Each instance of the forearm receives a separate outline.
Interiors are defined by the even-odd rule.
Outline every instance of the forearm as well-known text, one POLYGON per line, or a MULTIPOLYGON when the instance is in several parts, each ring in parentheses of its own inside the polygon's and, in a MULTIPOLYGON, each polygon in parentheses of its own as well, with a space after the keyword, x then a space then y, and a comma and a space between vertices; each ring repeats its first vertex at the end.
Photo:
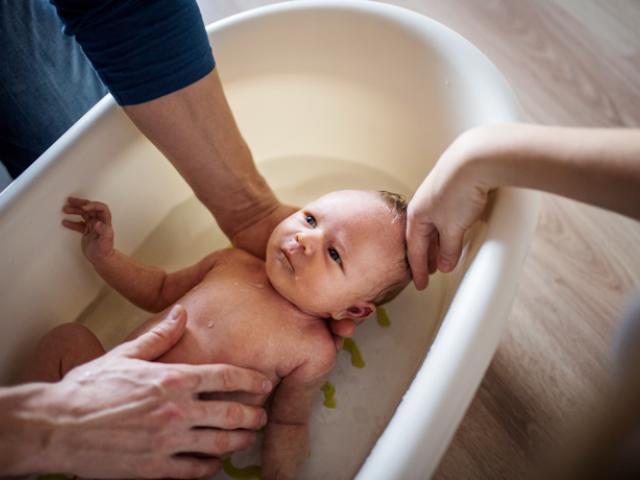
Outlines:
POLYGON ((282 480, 295 478, 300 467, 309 454, 308 423, 294 424, 281 423, 270 420, 267 426, 262 454, 262 479, 267 480, 277 479, 282 480))
POLYGON ((224 232, 230 239, 253 223, 270 215, 280 204, 268 185, 255 167, 251 153, 238 128, 225 97, 217 71, 215 70, 198 81, 173 93, 143 104, 126 106, 125 111, 137 126, 172 163, 193 189, 196 195, 213 214, 224 232))
POLYGON ((512 125, 481 127, 468 133, 468 168, 490 187, 513 186, 541 190, 561 195, 618 212, 640 220, 640 130, 624 129, 600 129, 568 128, 516 124, 512 125))
POLYGON ((92 262, 97 273, 103 278, 106 283, 131 302, 139 307, 149 311, 160 311, 166 306, 162 300, 162 294, 167 277, 165 270, 142 264, 114 249, 111 255, 92 262))
POLYGON ((193 265, 178 271, 168 274, 162 269, 145 265, 140 263, 116 250, 111 255, 93 262, 95 269, 108 284, 131 302, 144 309, 154 312, 159 312, 176 302, 195 286, 201 282, 206 275, 214 266, 219 253, 214 252, 193 265))
POLYGON ((47 417, 47 410, 42 408, 44 406, 42 400, 52 386, 48 384, 38 383, 0 389, 0 476, 11 475, 22 475, 32 473, 44 473, 50 467, 52 472, 54 466, 48 464, 49 457, 47 453, 50 440, 54 429, 47 417))
POLYGON ((51 0, 65 24, 65 32, 75 37, 116 100, 136 125, 172 163, 193 189, 196 195, 213 214, 224 232, 237 245, 259 256, 263 256, 267 240, 273 228, 283 217, 277 199, 255 167, 251 154, 238 129, 224 94, 198 7, 195 0, 176 1, 168 0, 149 2, 78 2, 74 0, 51 0))

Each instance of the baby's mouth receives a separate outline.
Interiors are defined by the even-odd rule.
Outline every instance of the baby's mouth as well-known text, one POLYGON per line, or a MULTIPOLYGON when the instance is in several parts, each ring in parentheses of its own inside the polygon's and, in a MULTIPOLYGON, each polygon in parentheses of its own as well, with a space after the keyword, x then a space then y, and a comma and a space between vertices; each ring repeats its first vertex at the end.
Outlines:
POLYGON ((286 248, 281 248, 281 252, 284 260, 284 262, 289 268, 292 272, 295 272, 295 269, 292 263, 286 248))

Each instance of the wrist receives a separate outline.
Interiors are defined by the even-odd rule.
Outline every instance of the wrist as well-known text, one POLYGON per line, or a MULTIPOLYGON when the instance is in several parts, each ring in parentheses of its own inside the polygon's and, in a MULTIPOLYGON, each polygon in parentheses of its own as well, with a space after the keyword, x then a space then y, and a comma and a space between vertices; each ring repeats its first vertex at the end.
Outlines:
POLYGON ((511 185, 513 181, 513 174, 512 170, 517 156, 517 147, 522 126, 515 124, 506 124, 504 125, 489 125, 476 127, 463 133, 459 138, 461 145, 462 152, 459 156, 461 164, 459 170, 473 179, 473 183, 487 192, 503 186, 511 185))
POLYGON ((55 457, 52 453, 53 437, 56 430, 54 422, 56 415, 50 410, 53 406, 52 397, 55 384, 41 383, 33 383, 20 386, 0 389, 0 423, 4 432, 0 439, 0 474, 17 475, 40 473, 49 473, 55 471, 56 467, 53 461, 55 457))
POLYGON ((98 255, 85 255, 89 261, 94 267, 97 271, 101 268, 108 267, 110 263, 111 263, 115 260, 116 250, 115 248, 112 248, 110 252, 104 254, 98 255))

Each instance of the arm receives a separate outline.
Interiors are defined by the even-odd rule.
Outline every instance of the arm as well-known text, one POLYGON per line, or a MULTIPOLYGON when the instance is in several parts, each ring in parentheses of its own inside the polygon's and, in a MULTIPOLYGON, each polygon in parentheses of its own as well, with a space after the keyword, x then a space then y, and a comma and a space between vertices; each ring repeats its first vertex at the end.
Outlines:
POLYGON ((130 342, 124 343, 96 360, 71 370, 59 383, 38 383, 0 388, 0 476, 58 472, 89 478, 198 478, 212 475, 220 468, 219 461, 210 457, 249 447, 255 434, 242 430, 225 431, 221 429, 256 429, 265 423, 264 410, 255 407, 221 402, 215 404, 199 400, 199 393, 215 391, 243 391, 259 394, 268 393, 271 383, 260 373, 226 365, 170 365, 151 362, 170 349, 179 341, 185 331, 186 314, 183 308, 174 307, 169 315, 149 332, 130 342), (201 458, 176 456, 180 452, 201 452, 201 458))
POLYGON ((320 390, 335 362, 335 349, 331 342, 322 354, 316 356, 311 360, 296 369, 279 383, 273 398, 267 426, 262 454, 262 475, 265 480, 278 479, 294 479, 300 467, 309 454, 308 426, 313 400, 320 390))
POLYGON ((169 274, 160 268, 145 265, 114 249, 111 255, 92 262, 97 273, 113 288, 135 305, 150 312, 160 312, 176 302, 195 286, 199 284, 206 275, 215 265, 220 252, 215 252, 205 257, 197 263, 184 269, 169 274))
POLYGON ((109 209, 106 204, 70 197, 63 210, 65 213, 83 216, 81 222, 63 221, 65 227, 83 233, 82 250, 97 272, 109 285, 134 304, 148 311, 159 312, 175 302, 201 281, 214 266, 220 253, 214 252, 192 266, 170 274, 159 268, 147 266, 114 249, 114 237, 109 209))
POLYGON ((256 168, 250 151, 238 129, 222 88, 200 12, 195 0, 157 0, 153 2, 79 2, 75 0, 51 0, 65 25, 64 33, 74 36, 115 99, 135 124, 172 163, 193 189, 196 195, 213 214, 224 232, 237 246, 263 258, 268 236, 288 209, 282 206, 256 168))
MULTIPOLYGON (((83 215, 83 222, 62 221, 64 226, 83 233, 83 251, 99 275, 115 290, 137 306, 151 312, 160 312, 180 299, 190 290, 201 282, 210 270, 214 268, 222 252, 213 252, 192 266, 169 274, 162 269, 142 264, 113 248, 113 233, 111 225, 111 216, 107 206, 99 202, 91 202, 83 199, 69 198, 74 205, 65 206, 65 213, 83 215), (86 205, 87 211, 82 210, 86 205)), ((329 320, 329 326, 335 337, 336 347, 340 348, 343 337, 351 337, 359 323, 349 319, 344 319, 339 321, 329 320)), ((246 230, 240 233, 241 238, 251 242, 250 230, 246 230)), ((132 332, 129 337, 133 338, 146 329, 146 323, 145 328, 132 332)), ((284 206, 279 212, 285 215, 289 207, 284 206)), ((278 219, 277 215, 270 217, 278 219)), ((240 245, 247 243, 240 241, 240 245)))
POLYGON ((521 124, 486 127, 470 133, 468 141, 474 152, 469 155, 468 164, 469 174, 476 173, 480 183, 486 184, 489 189, 505 186, 529 188, 557 194, 620 213, 640 220, 640 130, 626 129, 599 129, 548 127, 521 124))
POLYGON ((190 185, 201 202, 212 212, 221 228, 236 246, 263 259, 269 236, 277 224, 296 209, 281 204, 255 166, 252 155, 238 128, 225 96, 217 71, 216 70, 186 88, 145 103, 125 107, 125 111, 136 125, 172 163, 190 185))
POLYGON ((428 258, 432 258, 441 271, 448 272, 454 268, 460 256, 464 232, 479 218, 486 204, 488 193, 497 187, 510 186, 537 189, 561 195, 618 212, 640 220, 640 130, 624 129, 597 129, 550 127, 520 124, 479 127, 464 133, 456 139, 444 153, 415 194, 409 205, 407 231, 409 259, 417 288, 426 288, 428 274, 436 267, 428 268, 428 258))

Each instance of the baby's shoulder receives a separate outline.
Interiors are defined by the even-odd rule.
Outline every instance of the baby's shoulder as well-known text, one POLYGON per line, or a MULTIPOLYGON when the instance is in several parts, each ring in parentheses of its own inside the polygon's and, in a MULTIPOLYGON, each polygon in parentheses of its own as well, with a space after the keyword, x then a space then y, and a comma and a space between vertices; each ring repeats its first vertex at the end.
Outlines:
POLYGON ((305 329, 304 342, 304 356, 303 361, 311 368, 317 371, 328 371, 334 366, 337 353, 334 338, 324 320, 318 319, 305 329))
POLYGON ((223 257, 230 259, 238 260, 242 260, 246 262, 259 262, 263 263, 265 262, 254 255, 241 248, 237 248, 232 245, 228 247, 217 251, 217 254, 223 257))
POLYGON ((215 252, 217 257, 220 262, 233 263, 243 263, 251 265, 256 265, 263 266, 265 262, 250 253, 242 249, 231 246, 229 247, 215 252))

